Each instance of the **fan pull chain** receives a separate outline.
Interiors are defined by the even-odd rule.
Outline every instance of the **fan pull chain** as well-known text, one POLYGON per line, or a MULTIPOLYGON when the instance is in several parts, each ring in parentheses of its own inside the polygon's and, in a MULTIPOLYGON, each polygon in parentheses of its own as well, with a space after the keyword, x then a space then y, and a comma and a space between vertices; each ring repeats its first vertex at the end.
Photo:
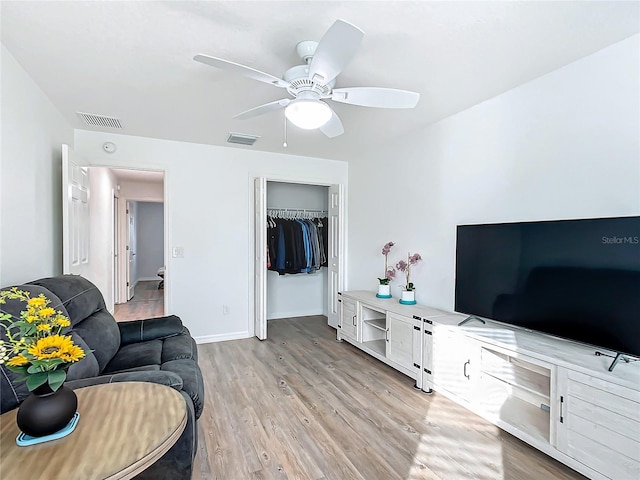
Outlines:
POLYGON ((287 148, 288 144, 287 143, 287 120, 285 115, 284 118, 284 138, 283 147, 286 148, 287 148))

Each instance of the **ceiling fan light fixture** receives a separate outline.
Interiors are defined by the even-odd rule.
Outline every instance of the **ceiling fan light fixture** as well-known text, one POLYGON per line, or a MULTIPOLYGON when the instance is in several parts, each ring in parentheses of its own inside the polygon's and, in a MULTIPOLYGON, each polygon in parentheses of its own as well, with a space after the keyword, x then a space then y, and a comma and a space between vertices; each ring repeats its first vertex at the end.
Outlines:
POLYGON ((299 99, 291 102, 285 109, 285 115, 288 120, 299 128, 310 130, 320 128, 330 120, 333 113, 330 107, 325 103, 319 100, 303 99, 299 99))

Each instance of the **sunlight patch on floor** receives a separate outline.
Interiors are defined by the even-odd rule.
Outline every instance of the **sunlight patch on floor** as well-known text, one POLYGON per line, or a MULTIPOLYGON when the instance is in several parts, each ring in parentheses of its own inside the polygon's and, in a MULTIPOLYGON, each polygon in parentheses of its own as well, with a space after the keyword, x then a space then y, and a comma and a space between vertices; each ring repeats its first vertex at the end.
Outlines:
POLYGON ((468 413, 463 411, 461 407, 453 405, 447 401, 438 401, 436 397, 429 409, 438 408, 438 424, 433 424, 427 414, 421 421, 428 431, 420 436, 420 440, 417 445, 412 464, 406 480, 473 478, 480 480, 496 480, 504 478, 502 446, 494 441, 499 433, 497 428, 479 417, 470 421, 468 413))

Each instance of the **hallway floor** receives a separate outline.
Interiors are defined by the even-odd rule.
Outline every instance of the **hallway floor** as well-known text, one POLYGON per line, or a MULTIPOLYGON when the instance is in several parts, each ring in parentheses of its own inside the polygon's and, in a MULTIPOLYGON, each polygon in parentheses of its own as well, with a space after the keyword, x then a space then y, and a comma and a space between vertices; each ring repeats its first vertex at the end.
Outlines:
POLYGON ((114 316, 117 322, 149 318, 164 316, 164 289, 158 289, 159 280, 157 281, 141 281, 136 284, 134 291, 134 295, 131 300, 123 304, 116 304, 114 316))

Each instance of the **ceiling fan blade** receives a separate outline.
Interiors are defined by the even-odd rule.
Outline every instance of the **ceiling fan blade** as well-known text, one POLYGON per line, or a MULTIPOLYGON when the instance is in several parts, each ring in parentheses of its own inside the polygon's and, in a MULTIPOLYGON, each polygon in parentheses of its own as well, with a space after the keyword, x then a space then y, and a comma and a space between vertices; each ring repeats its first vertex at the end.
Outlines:
POLYGON ((344 132, 344 128, 342 123, 340 119, 336 113, 332 110, 332 116, 327 123, 320 127, 321 132, 329 138, 333 138, 343 134, 344 132))
POLYGON ((251 118, 276 110, 286 107, 290 103, 291 99, 283 99, 276 101, 272 102, 259 106, 243 112, 233 117, 233 118, 237 119, 244 120, 251 118))
POLYGON ((357 27, 349 23, 342 20, 337 20, 329 29, 320 40, 309 66, 309 79, 319 83, 326 84, 335 78, 349 62, 358 48, 363 37, 364 32, 357 27))
POLYGON ((338 102, 368 107, 387 108, 414 108, 417 104, 420 97, 419 93, 408 91, 395 89, 376 87, 353 87, 349 88, 345 88, 333 89, 331 99, 338 102))
POLYGON ((289 85, 289 83, 281 79, 250 67, 219 58, 199 54, 192 58, 196 61, 202 63, 228 71, 234 73, 268 84, 274 85, 278 87, 285 88, 289 85))

